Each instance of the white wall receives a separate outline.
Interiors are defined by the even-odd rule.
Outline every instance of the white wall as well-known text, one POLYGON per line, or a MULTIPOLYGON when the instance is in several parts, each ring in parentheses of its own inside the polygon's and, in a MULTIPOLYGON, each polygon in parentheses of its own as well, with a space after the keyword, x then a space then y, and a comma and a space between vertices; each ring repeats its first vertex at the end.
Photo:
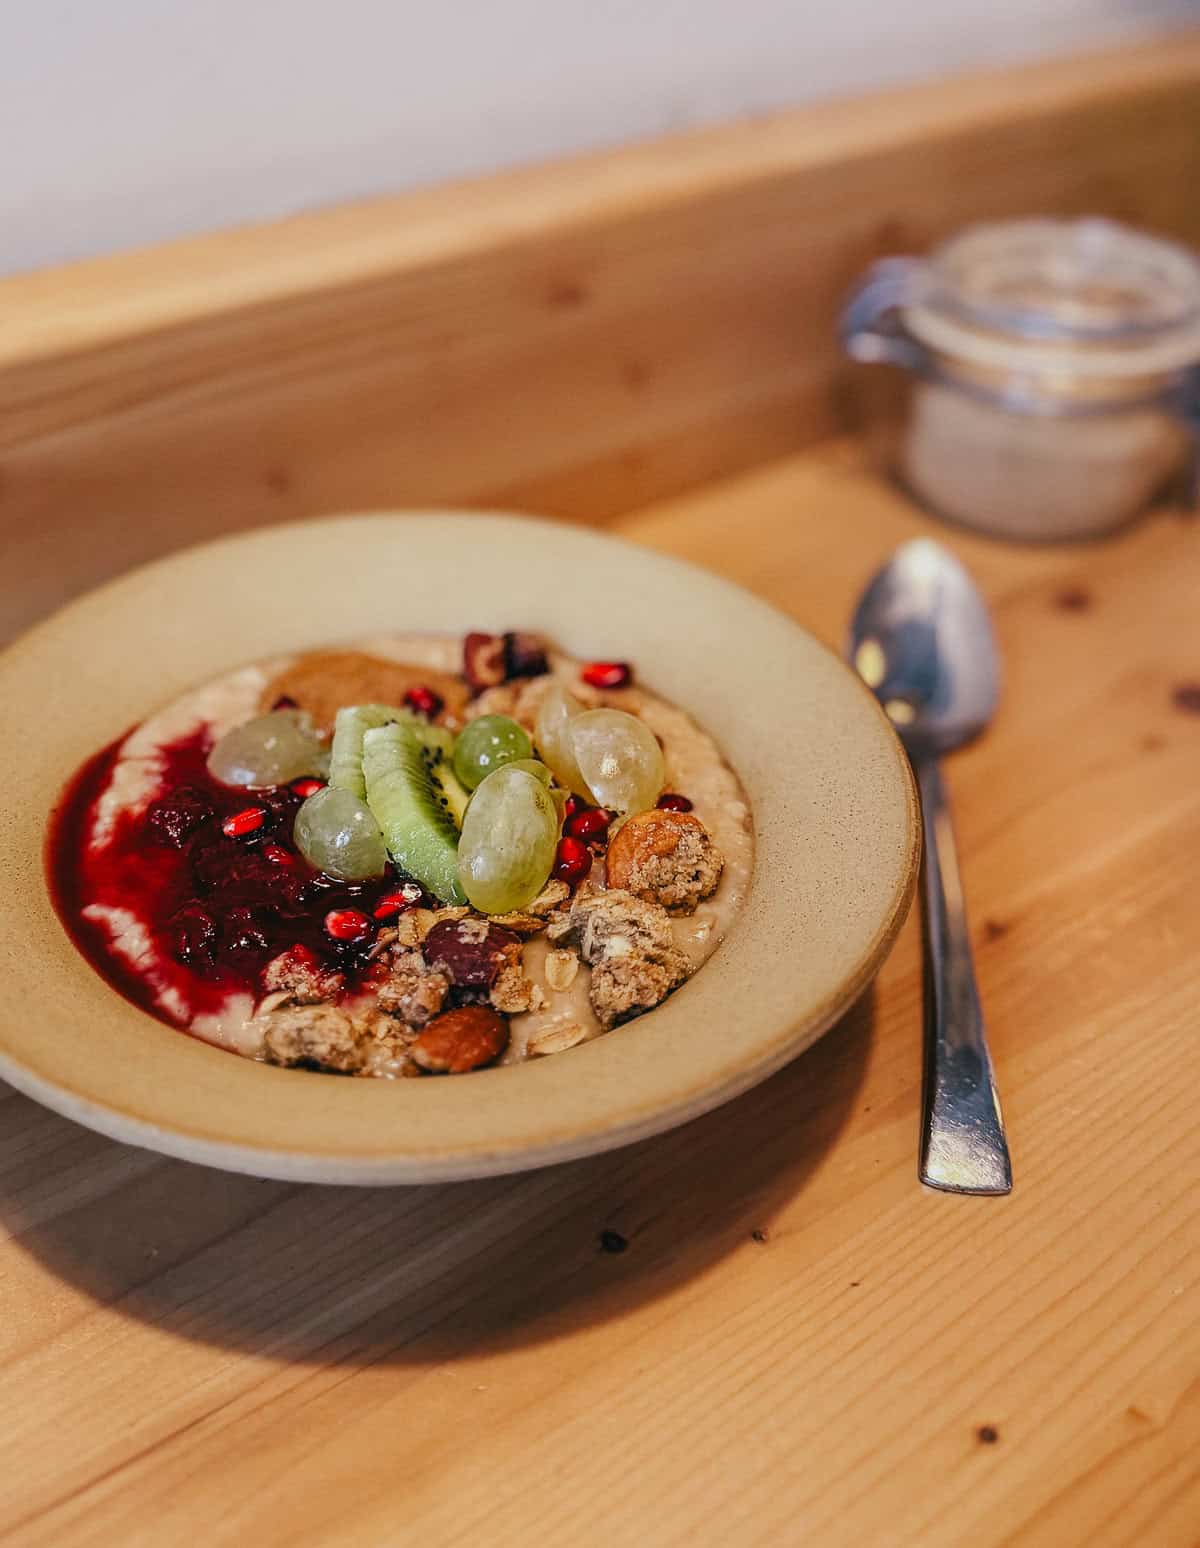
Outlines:
POLYGON ((0 273, 19 269, 714 120, 842 91, 1118 40, 1197 16, 1200 0, 473 0, 0 0, 0 273))

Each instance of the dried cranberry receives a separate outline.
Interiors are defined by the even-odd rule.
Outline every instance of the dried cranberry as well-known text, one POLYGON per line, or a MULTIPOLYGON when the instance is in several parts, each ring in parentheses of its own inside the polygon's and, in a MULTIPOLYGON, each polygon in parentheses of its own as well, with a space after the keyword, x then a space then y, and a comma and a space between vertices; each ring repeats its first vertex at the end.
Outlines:
POLYGON ((594 662, 585 666, 581 673, 583 681, 593 687, 600 689, 616 689, 628 686, 633 677, 631 665, 624 662, 594 662))
POLYGON ((426 685, 418 685, 408 690, 404 695, 403 704, 414 713, 432 720, 439 714, 444 706, 443 698, 426 685))
POLYGON ((214 809, 208 797, 195 787, 184 786, 155 802, 148 814, 148 823, 159 839, 181 849, 193 833, 214 815, 214 809))
POLYGON ((543 675, 548 672, 549 666, 544 642, 538 635, 522 632, 508 632, 503 637, 506 678, 525 678, 543 675))
POLYGON ((667 792, 661 795, 656 804, 659 809, 681 812, 690 812, 694 806, 689 798, 680 794, 667 792))
POLYGON ((505 951, 519 943, 519 938, 511 931, 476 918, 469 918, 457 921, 441 921, 433 926, 423 943, 424 957, 429 964, 446 972, 455 986, 488 987, 497 977, 505 951))
POLYGON ((370 938, 374 933, 374 925, 370 918, 358 909, 332 909, 324 917, 324 929, 332 939, 345 944, 359 944, 370 938))
POLYGON ((575 813, 566 819, 564 832, 571 837, 589 843, 604 842, 613 817, 612 813, 602 808, 590 808, 575 813))
POLYGON ((217 927, 211 914, 197 901, 191 901, 175 912, 169 922, 172 933, 172 953, 179 961, 190 964, 211 964, 214 958, 217 939, 217 927))
POLYGON ((495 686, 505 681, 506 671, 504 638, 500 636, 476 632, 466 634, 464 641, 464 676, 473 693, 477 694, 489 687, 495 686))
POLYGON ((592 866, 592 857, 587 845, 577 838, 567 835, 560 840, 552 875, 572 887, 584 879, 590 873, 592 866))

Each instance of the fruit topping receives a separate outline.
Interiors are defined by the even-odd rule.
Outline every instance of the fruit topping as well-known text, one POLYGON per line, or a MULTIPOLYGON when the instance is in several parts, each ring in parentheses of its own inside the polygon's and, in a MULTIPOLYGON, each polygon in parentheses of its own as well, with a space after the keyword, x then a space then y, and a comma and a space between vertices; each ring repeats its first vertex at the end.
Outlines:
POLYGON ((199 903, 194 901, 181 907, 171 918, 172 951, 177 960, 201 967, 212 964, 216 951, 218 934, 216 924, 211 914, 199 903))
POLYGON ((687 813, 692 811, 693 807, 692 801, 684 795, 671 792, 666 792, 659 796, 656 805, 658 809, 687 813))
POLYGON ((581 672, 581 677, 584 682, 595 688, 602 689, 616 689, 628 686, 632 680, 632 667, 626 662, 594 662, 584 666, 581 672))
POLYGON ((341 881, 359 881, 383 875, 387 861, 387 853, 379 824, 366 802, 348 790, 331 785, 319 789, 302 804, 295 818, 294 840, 302 855, 314 868, 341 881))
POLYGON ((191 787, 183 786, 157 801, 150 808, 147 821, 156 836, 177 848, 182 848, 194 832, 214 815, 213 804, 203 791, 191 787))
POLYGON ((394 919, 403 912, 420 904, 424 896, 422 888, 416 883, 405 883, 399 888, 384 894, 378 899, 373 911, 375 920, 383 921, 394 919))
POLYGON ((275 865, 284 866, 289 866, 293 864, 293 855, 281 845, 274 842, 270 842, 263 845, 261 851, 263 858, 275 865))
POLYGON ((414 713, 432 721, 444 708, 444 699, 429 686, 422 684, 409 689, 403 696, 403 704, 414 713))
POLYGON ((504 637, 472 631, 466 635, 464 641, 463 674, 471 690, 475 694, 505 681, 507 677, 504 637))
POLYGON ((507 1022, 496 1011, 484 1006, 464 1006, 446 1012, 430 1021, 412 1044, 411 1053, 416 1063, 429 1072, 456 1074, 466 1073, 494 1061, 506 1048, 509 1036, 507 1022))
POLYGON ((539 755, 550 768, 560 784, 577 796, 590 800, 590 792, 578 765, 572 741, 571 722, 583 712, 583 705, 558 682, 553 682, 543 696, 538 711, 535 730, 535 740, 539 755))
POLYGON ((330 770, 330 785, 347 790, 362 799, 366 798, 366 788, 362 768, 363 744, 367 730, 387 724, 398 719, 401 712, 390 706, 378 704, 359 704, 340 708, 337 712, 331 749, 330 770))
POLYGON ((636 717, 619 710, 603 708, 583 712, 569 720, 569 732, 572 750, 580 773, 597 804, 624 814, 638 812, 654 806, 664 782, 664 766, 662 752, 657 740, 647 725, 636 717))
POLYGON ((606 842, 608 830, 614 815, 603 808, 582 808, 575 811, 564 824, 564 834, 591 844, 602 844, 606 842))
POLYGON ((463 895, 482 913, 499 914, 522 908, 539 894, 550 875, 560 828, 557 807, 544 783, 526 771, 502 766, 487 776, 476 790, 465 815, 457 860, 457 872, 463 895))
POLYGON ((228 732, 214 744, 207 761, 208 770, 218 782, 231 786, 262 788, 282 785, 303 775, 310 775, 323 763, 325 748, 305 716, 294 710, 280 710, 248 721, 228 732))
POLYGON ((642 899, 677 911, 690 912, 717 887, 724 861, 703 824, 691 813, 656 809, 631 816, 614 836, 607 854, 606 875, 609 887, 625 890, 642 899))
POLYGON ((356 909, 345 908, 330 910, 324 917, 324 929, 333 940, 348 944, 360 944, 373 937, 375 927, 372 921, 367 915, 356 909))
POLYGON ((267 820, 267 810, 260 806, 251 806, 231 815, 222 822, 222 833, 229 838, 246 838, 258 833, 262 830, 267 820))
POLYGON ((589 875, 592 867, 592 856, 587 844, 573 836, 564 836, 558 845, 552 874, 557 879, 573 887, 589 875))
POLYGON ((468 917, 460 920, 442 920, 434 924, 424 939, 422 948, 425 960, 430 966, 445 972, 455 988, 472 987, 488 988, 495 982, 508 951, 519 944, 519 937, 511 931, 477 918, 468 917))
POLYGON ((468 791, 476 789, 487 775, 503 765, 519 760, 531 760, 532 747, 528 735, 516 721, 504 715, 483 715, 469 722, 459 735, 454 746, 453 764, 455 775, 468 791))
POLYGON ((447 902, 466 902, 458 877, 459 834, 446 790, 453 776, 442 761, 437 765, 441 778, 435 780, 421 740, 411 724, 396 722, 367 730, 364 739, 362 761, 368 804, 382 831, 388 852, 399 867, 435 896, 447 902))
POLYGON ((549 671, 545 643, 539 635, 522 632, 508 632, 503 637, 505 669, 507 679, 541 676, 549 671))
POLYGON ((310 776, 301 778, 291 782, 290 787, 291 791, 302 799, 306 799, 325 787, 325 781, 310 776))

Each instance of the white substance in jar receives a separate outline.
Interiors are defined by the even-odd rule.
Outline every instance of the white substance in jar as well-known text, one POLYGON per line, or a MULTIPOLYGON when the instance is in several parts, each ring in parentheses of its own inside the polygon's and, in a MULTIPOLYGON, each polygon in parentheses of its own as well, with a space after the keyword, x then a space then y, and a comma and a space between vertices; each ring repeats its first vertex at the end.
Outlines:
POLYGON ((973 526, 1022 539, 1068 538, 1108 531, 1137 515, 1162 487, 1185 455, 1187 439, 1180 426, 1160 409, 1142 406, 1074 418, 1017 414, 937 383, 916 383, 913 388, 910 420, 901 451, 902 474, 913 491, 934 511, 973 526))
POLYGON ((900 470, 911 488, 934 512, 991 532, 1015 538, 1064 539, 1106 532, 1139 514, 1196 452, 1188 409, 1191 375, 1200 365, 1200 261, 1185 249, 1106 220, 1027 219, 967 228, 924 259, 887 259, 873 267, 843 313, 843 339, 855 359, 896 363, 914 374, 910 412, 900 452, 900 470))

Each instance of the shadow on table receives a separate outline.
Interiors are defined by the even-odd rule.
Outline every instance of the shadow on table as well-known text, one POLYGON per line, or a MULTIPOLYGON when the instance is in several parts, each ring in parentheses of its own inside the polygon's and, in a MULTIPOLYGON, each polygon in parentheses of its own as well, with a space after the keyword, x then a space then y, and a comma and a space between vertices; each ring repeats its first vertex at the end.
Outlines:
POLYGON ((424 1187, 362 1189, 296 1185, 258 1180, 133 1152, 39 1110, 35 1119, 63 1132, 41 1137, 42 1155, 76 1144, 86 1177, 113 1179, 71 1207, 29 1203, 25 1191, 1 1182, 0 1217, 23 1249, 115 1312, 178 1336, 276 1359, 331 1364, 410 1363, 486 1355, 529 1343, 550 1341, 683 1289, 728 1253, 771 1253, 771 1219, 790 1205, 792 1229, 805 1218, 796 1198, 824 1159, 852 1111, 872 1043, 874 1002, 871 992, 816 1046, 759 1087, 683 1128, 608 1154, 512 1177, 424 1187))

